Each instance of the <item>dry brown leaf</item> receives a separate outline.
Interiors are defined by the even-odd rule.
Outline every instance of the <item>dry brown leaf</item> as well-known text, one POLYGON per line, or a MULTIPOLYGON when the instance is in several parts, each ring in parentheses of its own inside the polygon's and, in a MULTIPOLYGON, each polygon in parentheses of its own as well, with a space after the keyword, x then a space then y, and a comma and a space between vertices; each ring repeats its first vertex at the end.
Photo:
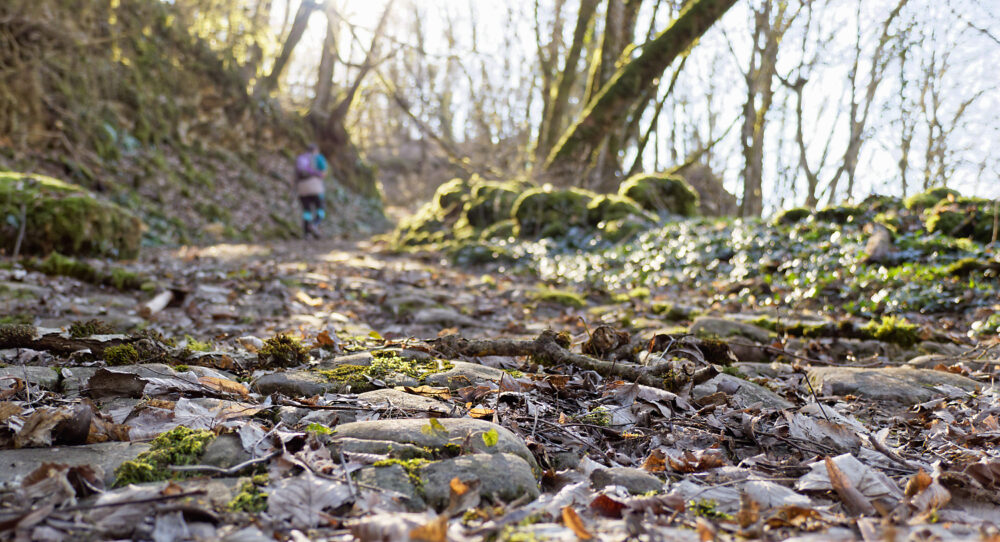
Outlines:
POLYGON ((667 457, 667 461, 670 467, 677 472, 684 473, 690 473, 703 471, 723 466, 725 462, 723 455, 719 450, 708 449, 695 452, 685 450, 680 458, 677 460, 671 457, 667 457))
POLYGON ((872 504, 851 482, 843 472, 828 455, 824 460, 831 484, 850 514, 853 516, 866 515, 873 515, 877 512, 872 504))
POLYGON ((332 338, 328 330, 323 330, 317 335, 316 339, 316 343, 321 347, 326 346, 336 346, 337 342, 332 338))
POLYGON ((929 486, 933 481, 932 477, 921 468, 907 483, 904 494, 908 497, 911 497, 919 493, 929 486))
POLYGON ((657 473, 660 472, 664 472, 666 468, 665 454, 659 449, 654 449, 641 465, 641 468, 649 472, 657 473))
POLYGON ((14 436, 14 444, 16 448, 35 447, 43 447, 52 445, 54 428, 61 423, 71 419, 73 415, 68 409, 57 409, 44 407, 37 410, 27 419, 22 427, 14 436))
POLYGON ((450 480, 449 485, 451 491, 458 496, 462 496, 469 491, 469 486, 462 482, 458 477, 455 477, 450 480))
POLYGON ((760 504, 752 498, 746 493, 741 493, 740 498, 740 508, 737 514, 737 519, 739 524, 742 529, 746 529, 755 524, 760 520, 760 504))
POLYGON ((621 519, 623 511, 626 507, 625 503, 619 502, 604 494, 599 494, 590 504, 590 508, 602 516, 615 519, 621 519))
POLYGON ((698 516, 696 523, 696 530, 699 536, 700 542, 711 542, 716 539, 717 529, 704 518, 698 516))
POLYGON ((488 408, 482 407, 477 407, 469 409, 469 416, 473 418, 483 419, 490 418, 494 415, 495 411, 496 410, 488 408))
POLYGON ((414 387, 404 386, 403 389, 408 393, 414 394, 426 397, 436 398, 444 400, 451 400, 450 389, 446 387, 437 387, 425 385, 419 385, 421 386, 414 387))
POLYGON ((409 539, 413 541, 424 542, 447 542, 448 519, 445 515, 440 515, 426 524, 416 527, 409 532, 409 539))
POLYGON ((249 390, 241 383, 223 378, 207 376, 198 379, 199 383, 218 392, 238 395, 244 398, 249 397, 249 390))
POLYGON ((24 409, 16 403, 3 401, 0 404, 0 423, 5 422, 9 418, 14 415, 20 414, 24 409))
POLYGON ((589 540, 593 538, 593 535, 589 533, 579 516, 571 506, 562 507, 562 517, 564 524, 576 534, 579 539, 584 540, 589 540))

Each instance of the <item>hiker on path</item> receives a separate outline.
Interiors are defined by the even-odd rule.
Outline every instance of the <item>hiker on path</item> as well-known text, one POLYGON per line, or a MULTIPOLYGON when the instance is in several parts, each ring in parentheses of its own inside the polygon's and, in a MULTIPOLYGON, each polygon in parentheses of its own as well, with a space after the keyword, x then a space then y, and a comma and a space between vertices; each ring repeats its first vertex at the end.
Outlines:
POLYGON ((311 236, 319 238, 319 224, 325 217, 323 203, 325 188, 323 179, 328 168, 327 159, 320 153, 317 144, 310 144, 306 152, 296 157, 296 191, 302 206, 303 228, 303 236, 307 238, 311 236))

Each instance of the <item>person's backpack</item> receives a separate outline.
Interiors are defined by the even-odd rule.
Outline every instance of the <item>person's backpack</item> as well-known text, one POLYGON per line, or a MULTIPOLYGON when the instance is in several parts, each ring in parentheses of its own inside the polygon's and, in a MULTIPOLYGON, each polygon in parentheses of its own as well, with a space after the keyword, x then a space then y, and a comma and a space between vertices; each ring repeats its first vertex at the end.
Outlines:
POLYGON ((312 159, 312 153, 303 153, 296 158, 296 178, 300 180, 308 178, 314 175, 315 168, 311 165, 312 159))

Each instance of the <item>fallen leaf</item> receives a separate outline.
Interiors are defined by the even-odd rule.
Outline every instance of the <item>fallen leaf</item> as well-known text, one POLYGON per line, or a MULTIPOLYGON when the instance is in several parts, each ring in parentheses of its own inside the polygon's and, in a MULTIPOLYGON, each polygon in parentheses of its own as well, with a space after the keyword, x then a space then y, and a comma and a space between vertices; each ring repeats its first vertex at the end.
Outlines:
POLYGON ((469 409, 469 416, 473 418, 483 419, 490 418, 494 415, 495 411, 496 410, 488 408, 482 407, 477 407, 469 409))
POLYGON ((249 390, 241 383, 227 379, 218 377, 206 376, 198 379, 199 383, 218 392, 238 395, 243 398, 249 397, 249 390))
POLYGON ((851 482, 843 472, 834 462, 832 458, 826 457, 824 460, 830 480, 831 484, 850 514, 853 516, 868 515, 873 515, 877 512, 872 504, 851 482))
POLYGON ((664 472, 666 468, 665 454, 659 449, 654 449, 641 465, 641 468, 649 472, 664 472))
POLYGON ((411 541, 422 542, 447 542, 448 516, 440 515, 426 524, 420 525, 410 531, 409 538, 411 541))
POLYGON ((425 385, 419 385, 421 386, 414 387, 404 386, 403 389, 408 393, 414 394, 426 397, 436 398, 444 400, 451 400, 450 389, 446 387, 437 387, 425 385))
POLYGON ((593 538, 593 535, 589 533, 579 516, 571 506, 566 506, 562 508, 562 518, 565 526, 572 530, 580 540, 589 540, 593 538))

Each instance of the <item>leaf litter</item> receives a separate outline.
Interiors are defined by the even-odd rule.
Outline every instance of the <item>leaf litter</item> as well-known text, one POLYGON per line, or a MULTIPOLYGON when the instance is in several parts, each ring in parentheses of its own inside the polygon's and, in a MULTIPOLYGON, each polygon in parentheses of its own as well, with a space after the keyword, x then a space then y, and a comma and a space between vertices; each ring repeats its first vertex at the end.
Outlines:
POLYGON ((370 245, 228 246, 155 251, 128 267, 152 281, 152 289, 127 293, 16 267, 0 271, 0 281, 28 285, 40 295, 4 301, 4 308, 31 324, 4 324, 0 354, 0 536, 11 539, 448 540, 800 539, 804 540, 918 538, 979 540, 1000 535, 1000 393, 995 386, 1000 348, 986 325, 998 278, 988 274, 936 289, 879 292, 907 282, 941 280, 940 267, 964 257, 995 258, 987 249, 907 233, 895 267, 863 266, 850 281, 839 269, 863 250, 863 233, 846 226, 837 240, 820 225, 798 226, 787 247, 776 240, 784 233, 747 224, 683 224, 672 237, 650 233, 629 244, 591 250, 520 243, 511 251, 541 258, 534 267, 456 269, 431 255, 392 255, 370 245), (127 478, 121 465, 141 460, 156 438, 165 459, 153 482, 127 478), (888 314, 914 323, 915 342, 856 331, 888 314), (375 420, 424 419, 417 432, 366 433, 375 420), (581 293, 584 304, 544 300, 538 282, 581 293), (206 433, 198 445, 162 438, 178 428, 206 433), (886 393, 874 393, 859 374, 819 370, 871 370, 886 393), (770 280, 749 265, 768 257, 779 263, 770 280), (124 344, 137 356, 117 365, 110 357, 124 344), (490 470, 489 455, 502 454, 512 471, 490 470), (467 458, 465 470, 438 472, 456 458, 467 458), (650 295, 610 299, 641 285, 650 295), (532 484, 509 488, 521 467, 532 484), (717 259, 725 239, 734 239, 728 260, 717 259), (457 427, 448 418, 483 424, 457 427), (150 311, 154 298, 170 299, 150 311))

